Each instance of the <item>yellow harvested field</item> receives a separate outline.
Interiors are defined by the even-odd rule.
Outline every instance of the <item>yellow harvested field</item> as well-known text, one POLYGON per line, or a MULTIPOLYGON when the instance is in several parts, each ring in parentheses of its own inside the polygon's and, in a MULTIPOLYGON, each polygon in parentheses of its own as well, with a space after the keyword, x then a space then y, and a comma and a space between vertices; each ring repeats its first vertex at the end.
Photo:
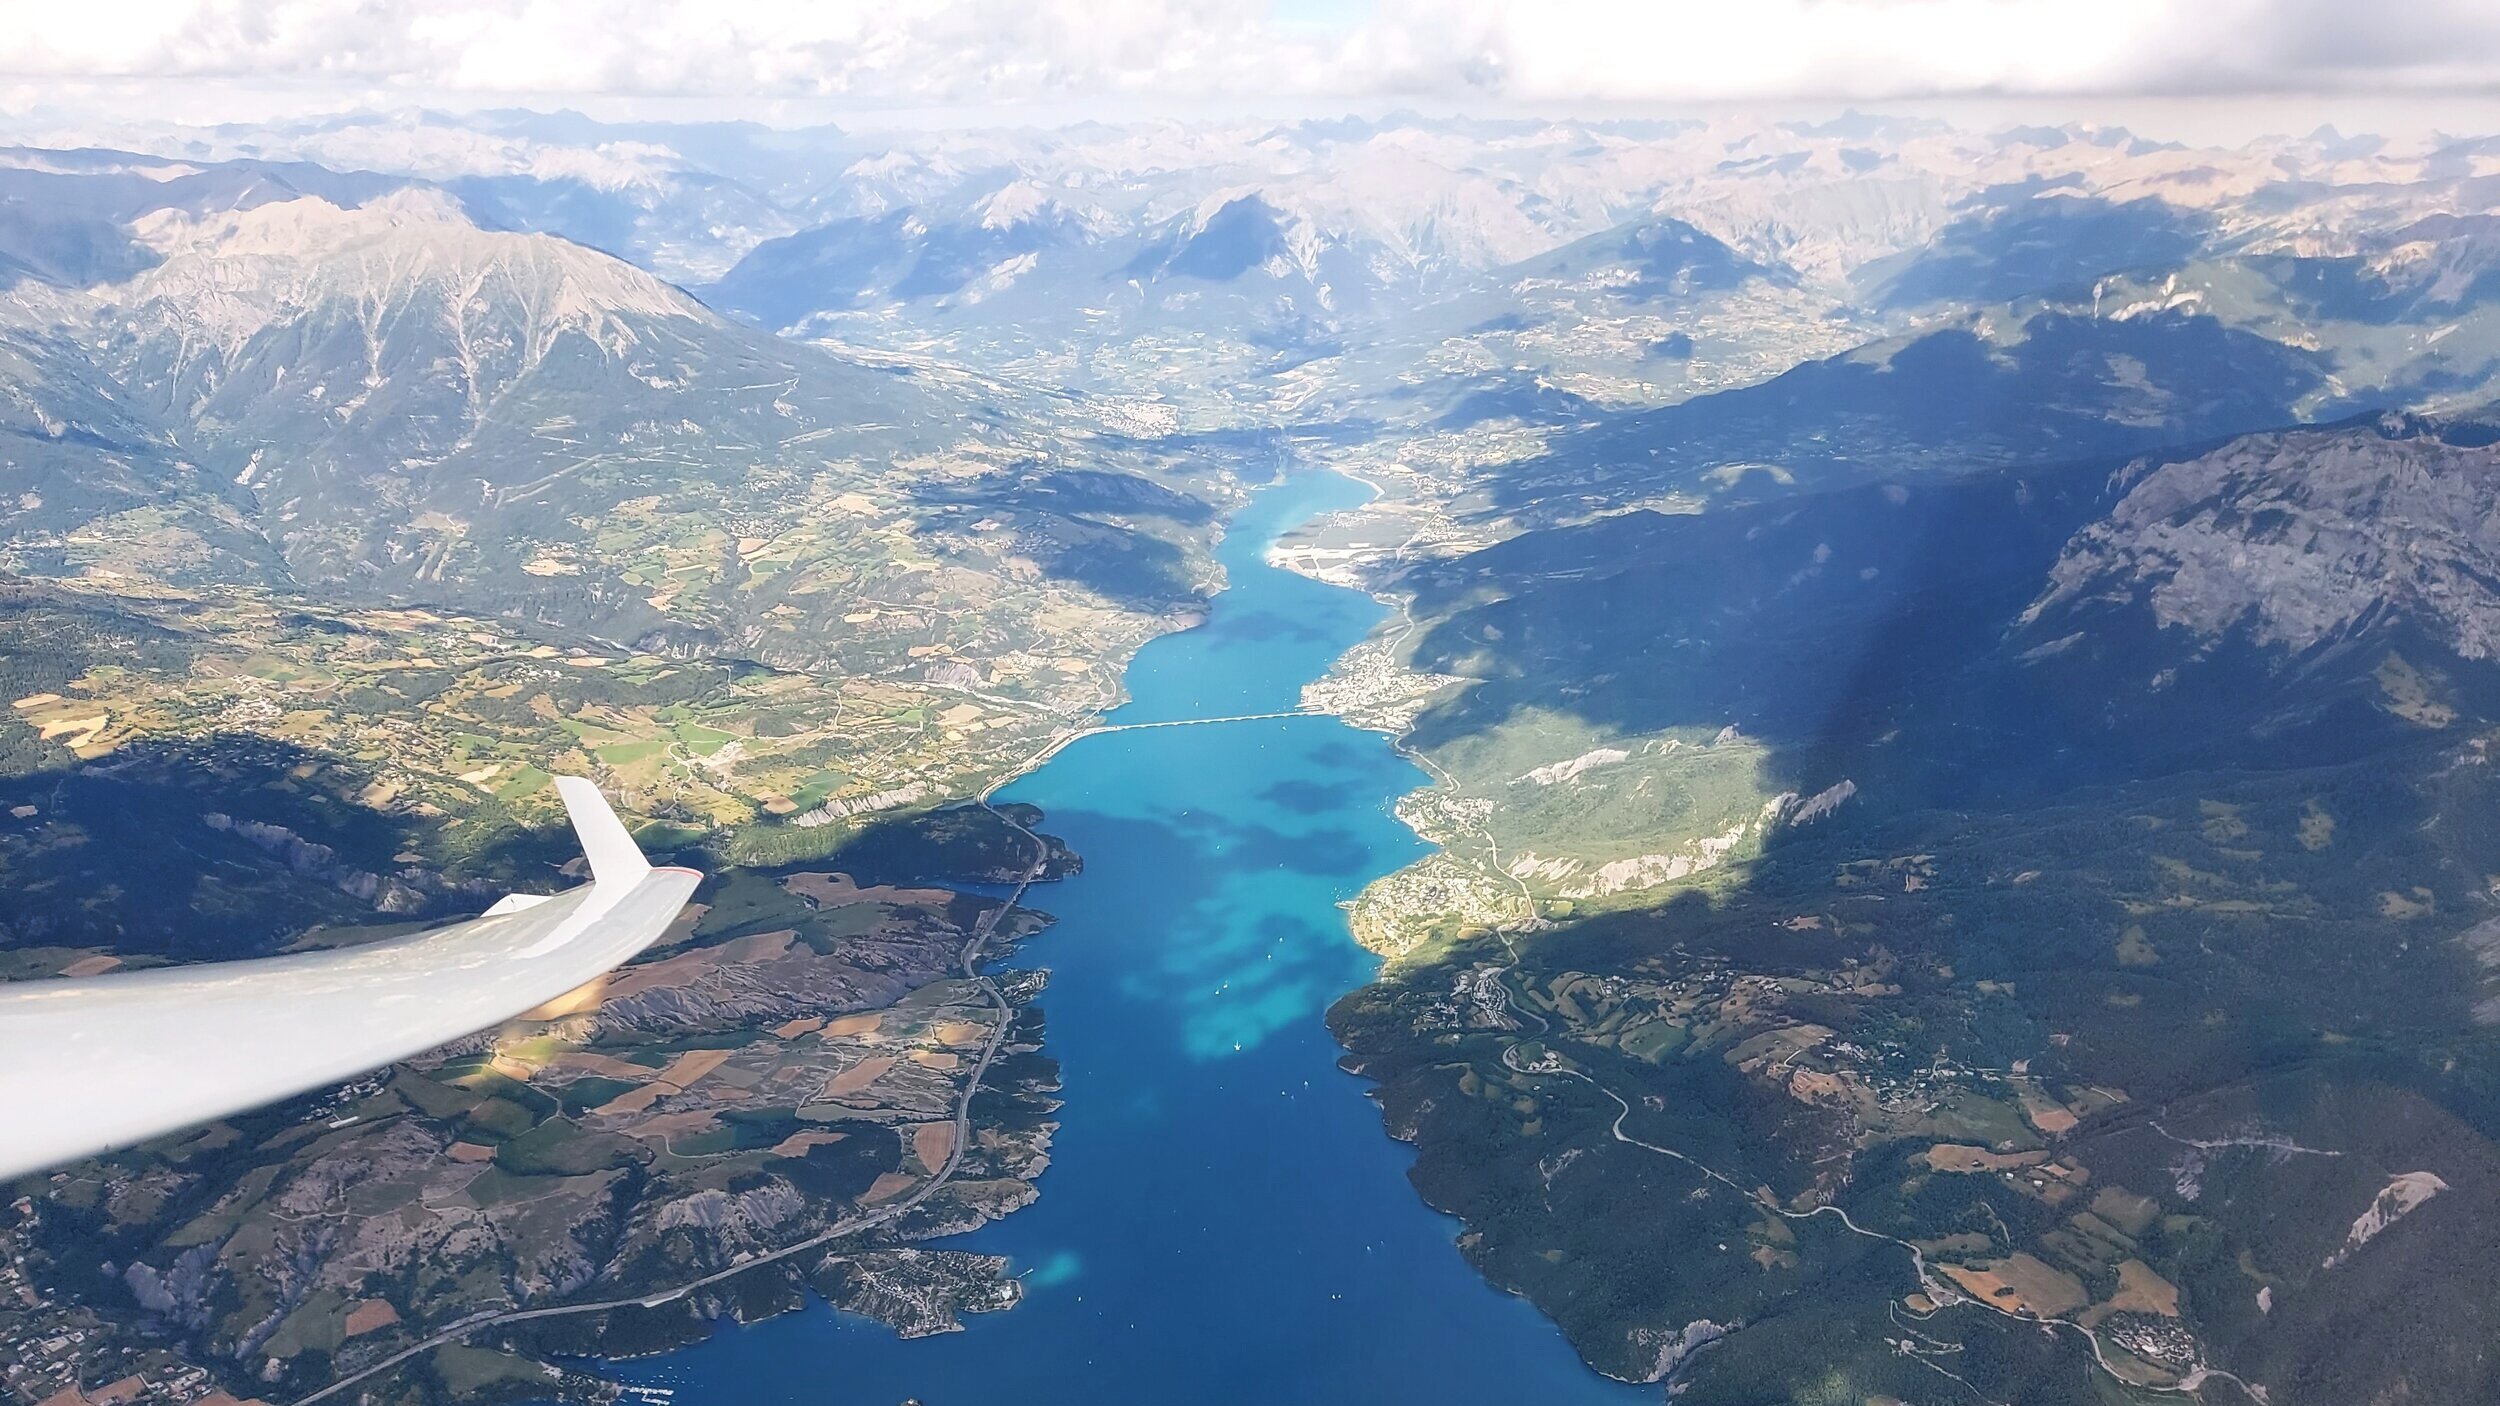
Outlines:
POLYGON ((1927 1150, 1926 1159, 1931 1170, 1939 1172, 1964 1173, 2010 1170, 2038 1164, 2048 1157, 2044 1150, 2001 1155, 1976 1146, 1949 1144, 1938 1144, 1927 1150))
POLYGON ((487 1146, 463 1142, 453 1142, 446 1152, 453 1161, 461 1163, 479 1163, 491 1161, 495 1155, 494 1149, 487 1146))
POLYGON ((790 1040, 823 1028, 826 1023, 822 1018, 798 1018, 787 1022, 775 1028, 772 1033, 779 1039, 790 1040))
POLYGON ((1788 1085, 1791 1096, 1802 1102, 1813 1103, 1846 1100, 1849 1096, 1848 1087, 1840 1077, 1828 1072, 1800 1067, 1792 1071, 1788 1085))
POLYGON ((99 954, 79 959, 61 969, 60 976, 78 978, 96 976, 112 970, 122 965, 122 960, 115 956, 99 954))
POLYGON ((26 696, 14 701, 12 707, 19 710, 29 709, 60 701, 62 696, 56 693, 45 692, 26 696))
POLYGON ((666 988, 683 984, 714 964, 714 954, 707 948, 612 972, 608 978, 608 993, 621 998, 649 990, 666 988))
POLYGON ((932 1174, 938 1172, 953 1149, 955 1129, 951 1121, 921 1124, 914 1130, 912 1141, 915 1156, 923 1168, 932 1174))
POLYGON ((917 1184, 918 1179, 901 1172, 888 1172, 879 1176, 860 1200, 862 1204, 870 1204, 890 1199, 905 1193, 917 1184))
POLYGON ((2083 1307, 2090 1299, 2078 1279, 2028 1254, 2019 1254, 1980 1266, 1940 1265, 1940 1270, 1977 1299, 2003 1309, 2025 1312, 2040 1318, 2061 1317, 2083 1307))
POLYGON ((655 1082, 643 1085, 618 1096, 591 1111, 593 1116, 633 1116, 645 1113, 662 1097, 678 1090, 661 1086, 655 1082))
POLYGON ((593 1111, 597 1115, 628 1115, 644 1113, 661 1098, 684 1091, 727 1061, 731 1052, 722 1050, 688 1051, 675 1057, 667 1067, 645 1084, 618 1096, 593 1111))
POLYGON ((849 1038, 876 1034, 881 1024, 881 1013, 866 1013, 835 1018, 824 1025, 823 1034, 828 1038, 849 1038))
POLYGON ((726 1050, 696 1050, 678 1055, 660 1075, 657 1081, 671 1084, 681 1089, 689 1087, 727 1062, 733 1052, 726 1050))
POLYGON ((345 1336, 352 1338, 397 1324, 401 1320, 394 1307, 386 1301, 378 1299, 367 1299, 355 1304, 346 1316, 343 1328, 345 1336))
POLYGON ((2179 1289, 2140 1260, 2127 1259, 2118 1266, 2120 1285, 2110 1301, 2113 1310, 2142 1312, 2175 1318, 2179 1316, 2179 1289))
POLYGON ((2079 1122, 2077 1116, 2063 1105, 2032 1088, 2024 1088, 2019 1095, 2023 1111, 2034 1127, 2043 1133, 2053 1137, 2062 1135, 2076 1127, 2079 1122))
POLYGON ((58 737, 74 734, 93 734, 99 732, 109 724, 110 717, 109 712, 82 718, 61 718, 39 724, 39 737, 43 740, 52 740, 58 737))
POLYGON ((845 1140, 846 1134, 809 1130, 791 1134, 771 1149, 771 1155, 792 1158, 802 1158, 811 1148, 837 1143, 845 1140))
POLYGON ((826 1098, 842 1098, 866 1089, 893 1067, 896 1061, 893 1057, 878 1056, 867 1059, 840 1072, 827 1082, 823 1091, 826 1098))
POLYGON ((941 1021, 934 1027, 933 1034, 940 1043, 951 1046, 977 1044, 987 1038, 988 1026, 976 1022, 958 1021, 941 1021))
POLYGON ((953 1071, 961 1066, 960 1057, 948 1051, 915 1050, 909 1056, 914 1062, 924 1067, 942 1071, 953 1071))
POLYGON ((724 961, 750 963, 771 961, 785 955, 796 937, 794 929, 781 929, 738 938, 718 949, 724 961))
POLYGON ((718 1116, 710 1110, 697 1109, 659 1115, 642 1120, 628 1130, 632 1136, 665 1143, 670 1139, 683 1134, 708 1131, 718 1126, 718 1116))

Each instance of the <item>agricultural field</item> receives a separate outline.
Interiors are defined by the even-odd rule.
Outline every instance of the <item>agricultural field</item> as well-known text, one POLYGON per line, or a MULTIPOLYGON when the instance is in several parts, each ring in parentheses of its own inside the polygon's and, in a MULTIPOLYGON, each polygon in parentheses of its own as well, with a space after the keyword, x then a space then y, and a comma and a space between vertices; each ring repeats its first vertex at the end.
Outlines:
MULTIPOLYGON (((1023 1205, 1046 1158, 1056 1104, 1030 977, 990 984, 962 966, 968 942, 986 933, 985 961, 1041 930, 1041 915, 935 886, 886 884, 863 872, 733 870, 708 882, 682 920, 643 958, 567 1001, 369 1078, 70 1170, 36 1186, 4 1235, 42 1297, 0 1308, 0 1336, 31 1343, 73 1328, 86 1333, 82 1375, 121 1358, 163 1380, 180 1371, 217 1373, 234 1391, 289 1396, 357 1371, 477 1311, 632 1298, 857 1224, 862 1230, 660 1310, 589 1314, 507 1334, 482 1333, 373 1383, 377 1401, 472 1399, 496 1380, 551 1381, 547 1352, 612 1351, 701 1332, 726 1303, 747 1317, 812 1290, 917 1334, 951 1329, 960 1313, 1006 1307, 1016 1294, 993 1260, 954 1254, 890 1264, 908 1241, 960 1230, 1023 1205), (103 1288, 99 1275, 131 1288, 186 1330, 170 1345, 99 1320, 76 1305, 103 1288), (986 1094, 960 1148, 957 1131, 976 1075, 986 1094)), ((932 832, 852 856, 873 866, 950 842, 932 832)))

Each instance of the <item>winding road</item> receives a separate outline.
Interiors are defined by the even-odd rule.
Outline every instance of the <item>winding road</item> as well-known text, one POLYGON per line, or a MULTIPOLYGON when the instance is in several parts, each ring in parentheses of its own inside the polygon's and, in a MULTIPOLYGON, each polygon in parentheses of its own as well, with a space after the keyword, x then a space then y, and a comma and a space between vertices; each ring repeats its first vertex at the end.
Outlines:
MULTIPOLYGON (((1505 1067, 1526 1075, 1570 1077, 1588 1085, 1613 1102, 1619 1110, 1609 1129, 1616 1141, 1675 1159, 1741 1196, 1765 1211, 1798 1222, 1829 1214, 1850 1232, 1906 1250, 1921 1289, 1937 1306, 1921 1319, 1959 1305, 1978 1307, 2019 1322, 2040 1324, 2050 1331, 2070 1330, 2082 1336, 2097 1365, 2114 1379, 2130 1387, 2193 1396, 2205 1380, 2229 1381, 2258 1402, 2266 1401, 2264 1389, 2222 1370, 2199 1365, 2172 1387, 2134 1382, 2116 1371, 2096 1334, 2079 1324, 2062 1319, 2036 1317, 1980 1300, 1932 1275, 1922 1249, 1915 1243, 1862 1226, 1840 1205, 1831 1202, 1801 1211, 1786 1208, 1763 1192, 1749 1190, 1716 1169, 1679 1150, 1647 1141, 1624 1131, 1633 1108, 1620 1094, 1586 1072, 1560 1064, 1545 1066, 1522 1064, 1516 1058, 1517 1044, 1504 1045, 1501 1060, 1505 1067)), ((1507 979, 1512 969, 1506 967, 1496 974, 1511 1011, 1537 1021, 1540 1037, 1552 1033, 1551 1021, 1522 1005, 1507 979)))

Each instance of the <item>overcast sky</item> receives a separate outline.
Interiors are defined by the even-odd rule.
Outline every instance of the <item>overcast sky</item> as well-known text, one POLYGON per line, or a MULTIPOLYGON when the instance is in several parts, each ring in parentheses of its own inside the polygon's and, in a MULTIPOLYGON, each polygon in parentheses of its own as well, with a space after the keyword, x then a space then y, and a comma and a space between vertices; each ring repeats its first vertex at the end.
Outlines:
POLYGON ((1405 102, 1554 109, 1741 101, 2327 93, 2378 97, 2500 94, 2500 0, 1700 0, 537 0, 0 0, 0 107, 111 105, 126 117, 254 116, 359 105, 650 102, 763 115, 805 107, 1086 109, 1269 103, 1301 107, 1405 102))

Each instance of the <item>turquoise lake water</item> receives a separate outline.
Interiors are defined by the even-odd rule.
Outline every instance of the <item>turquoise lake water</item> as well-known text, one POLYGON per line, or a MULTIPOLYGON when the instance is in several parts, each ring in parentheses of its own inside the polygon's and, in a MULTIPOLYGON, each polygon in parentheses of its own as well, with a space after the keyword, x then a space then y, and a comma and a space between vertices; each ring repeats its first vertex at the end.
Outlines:
MULTIPOLYGON (((1132 1403, 1563 1406, 1661 1399, 1592 1374, 1532 1307, 1489 1288, 1455 1250, 1456 1223, 1425 1208, 1404 1178, 1412 1152, 1389 1138, 1321 1021, 1328 1004, 1375 972, 1336 904, 1424 851, 1388 807, 1425 779, 1378 737, 1318 716, 1101 735, 1075 743, 1001 797, 1036 804, 1086 861, 1081 876, 1033 890, 1029 901, 1059 917, 1017 960, 1049 969, 1047 1050, 1063 1063, 1065 1107, 1037 1204, 946 1244, 1010 1256, 1028 1289, 1017 1309, 969 1319, 967 1332, 909 1342, 818 1304, 622 1370, 639 1383, 676 1388, 676 1406, 823 1404, 1132 1403)), ((1127 675, 1132 701, 1107 720, 1129 722, 1281 711, 1382 617, 1372 599, 1266 566, 1261 553, 1281 529, 1364 499, 1365 487, 1335 474, 1304 474, 1260 493, 1236 519, 1221 553, 1231 580, 1203 627, 1149 643, 1127 675)))

